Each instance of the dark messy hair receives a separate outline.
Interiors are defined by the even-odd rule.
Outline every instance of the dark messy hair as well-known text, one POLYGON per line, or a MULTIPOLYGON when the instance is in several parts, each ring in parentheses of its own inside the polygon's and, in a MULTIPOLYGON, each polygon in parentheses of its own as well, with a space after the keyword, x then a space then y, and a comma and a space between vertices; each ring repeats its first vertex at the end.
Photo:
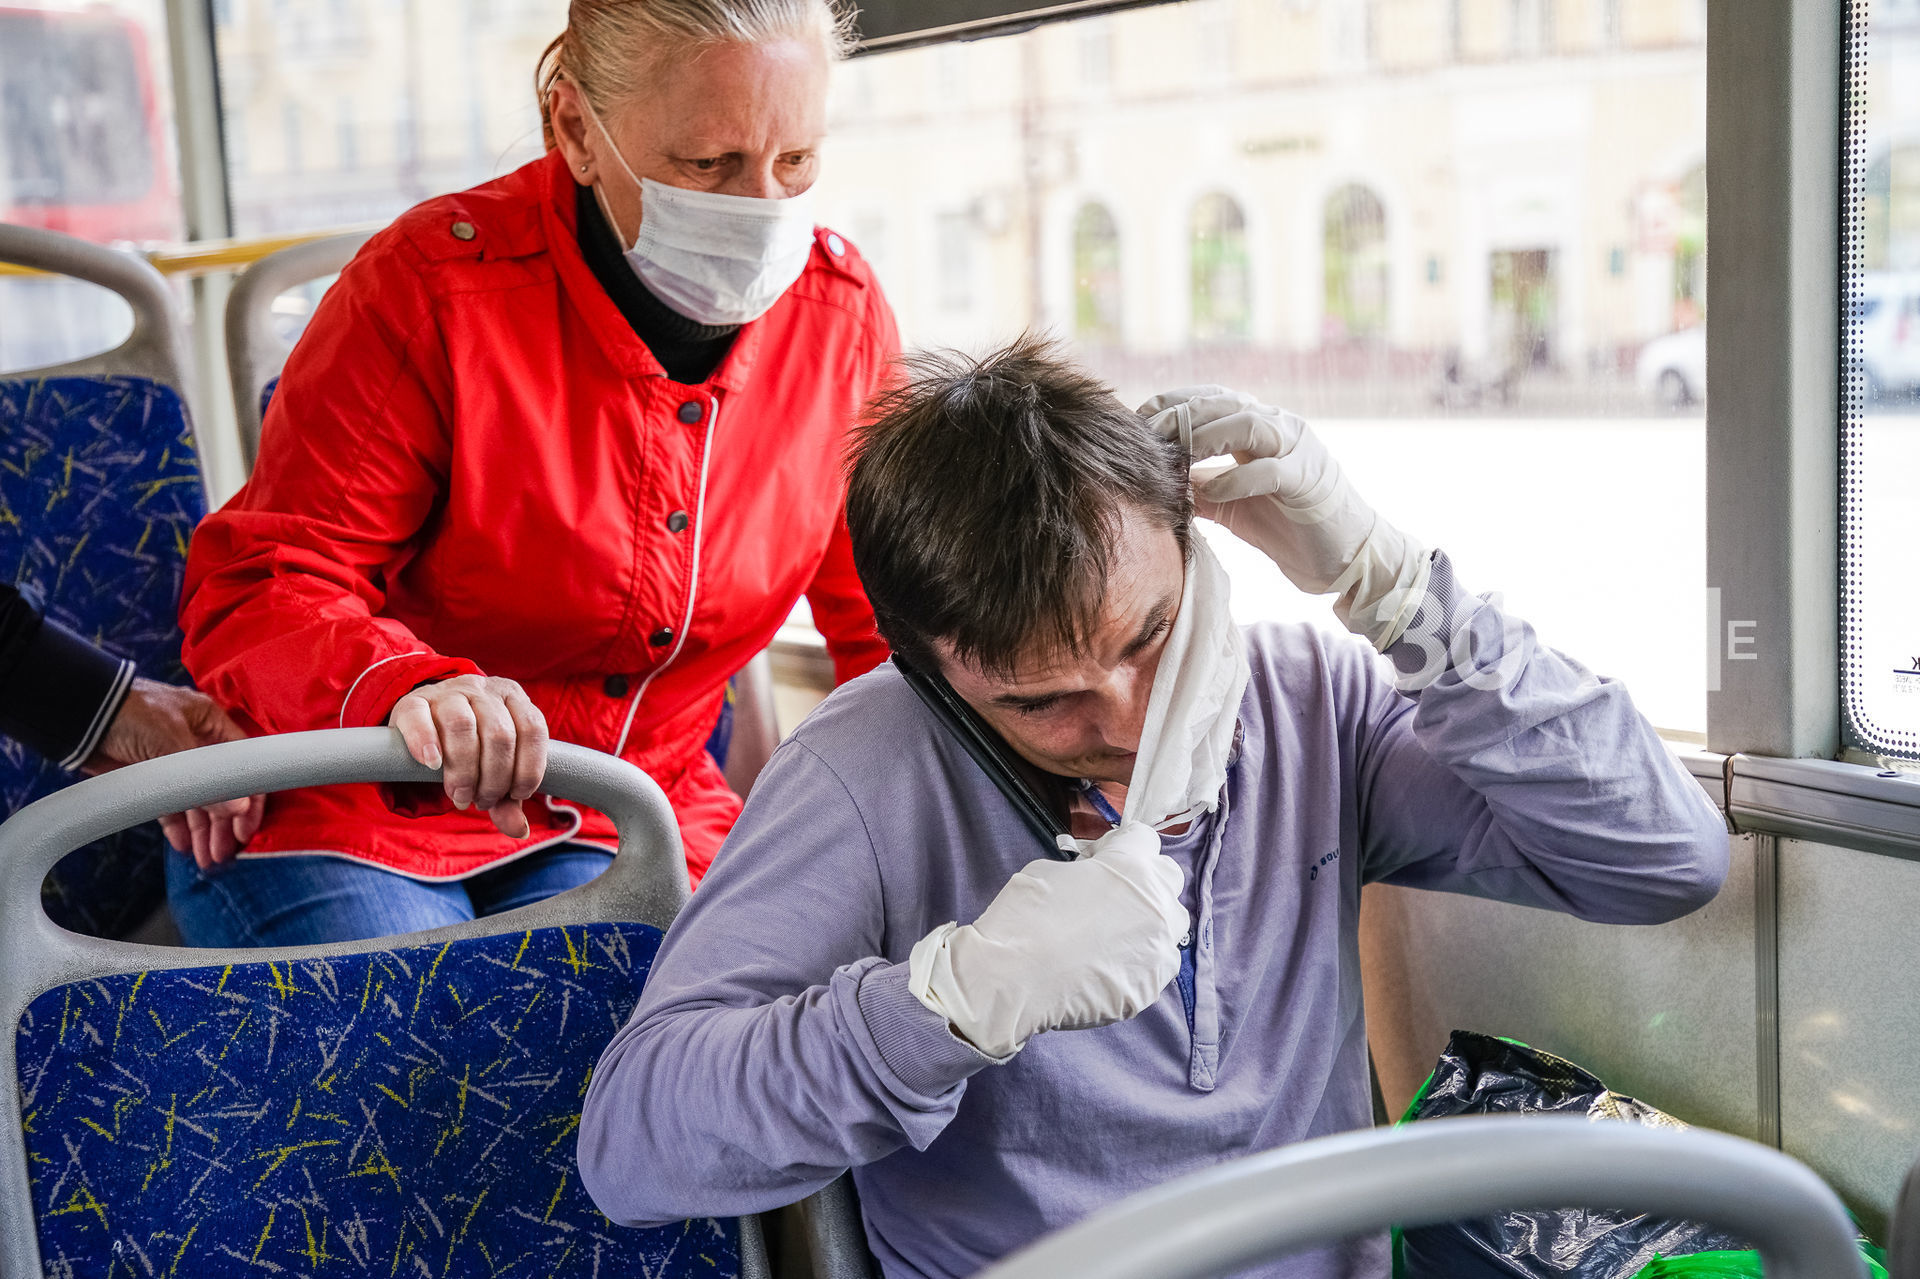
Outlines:
POLYGON ((1184 554, 1193 518, 1186 456, 1117 400, 1110 388, 1073 366, 1051 342, 1028 334, 1001 351, 976 360, 954 352, 923 354, 901 361, 899 383, 870 404, 851 447, 847 516, 854 559, 884 637, 910 664, 938 671, 932 641, 945 640, 961 660, 983 671, 1006 674, 1023 655, 1080 652, 1097 623, 1106 597, 1114 540, 1124 511, 1134 511, 1173 533, 1184 554))

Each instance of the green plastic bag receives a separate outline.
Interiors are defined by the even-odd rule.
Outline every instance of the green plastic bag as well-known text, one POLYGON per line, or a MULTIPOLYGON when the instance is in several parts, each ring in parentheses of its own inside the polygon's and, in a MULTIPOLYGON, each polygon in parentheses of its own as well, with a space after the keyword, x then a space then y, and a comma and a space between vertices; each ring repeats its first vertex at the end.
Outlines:
MULTIPOLYGON (((1764 1279, 1759 1253, 1749 1251, 1712 1251, 1671 1258, 1657 1258, 1637 1274, 1633 1279, 1764 1279)), ((1884 1251, 1862 1239, 1860 1247, 1870 1279, 1888 1279, 1884 1251)))
MULTIPOLYGON (((1759 1253, 1740 1247, 1746 1240, 1701 1224, 1669 1221, 1646 1214, 1622 1214, 1573 1209, 1556 1212, 1509 1213, 1391 1232, 1395 1279, 1764 1279, 1759 1253)), ((1683 1129, 1688 1126, 1646 1103, 1614 1091, 1578 1065, 1515 1040, 1455 1030, 1438 1063, 1396 1125, 1467 1114, 1516 1113, 1579 1114, 1595 1121, 1635 1123, 1651 1127, 1683 1129)), ((1884 1253, 1861 1236, 1858 1244, 1871 1279, 1887 1279, 1884 1253)))

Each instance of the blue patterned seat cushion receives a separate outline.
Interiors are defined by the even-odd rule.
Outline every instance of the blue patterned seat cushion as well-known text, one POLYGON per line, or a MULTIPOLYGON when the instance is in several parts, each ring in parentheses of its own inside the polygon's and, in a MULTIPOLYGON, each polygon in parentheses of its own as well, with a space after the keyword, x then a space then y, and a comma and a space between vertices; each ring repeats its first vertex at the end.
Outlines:
POLYGON ((630 1013, 660 940, 659 931, 635 924, 546 929, 330 959, 133 973, 58 987, 33 1001, 17 1030, 23 1121, 43 1265, 48 1276, 169 1275, 204 1277, 275 1275, 733 1276, 739 1272, 737 1223, 703 1220, 651 1231, 616 1228, 593 1206, 578 1177, 574 1148, 582 1101, 595 1059, 630 1013))
MULTIPOLYGON (((199 464, 181 400, 171 388, 144 378, 0 379, 0 571, 6 581, 37 588, 53 620, 135 662, 140 675, 183 684, 176 617, 188 538, 205 511, 199 464)), ((50 915, 74 931, 113 937, 152 912, 163 894, 158 828, 149 824, 78 851, 56 867, 43 896, 50 915)), ((74 780, 10 741, 0 738, 0 817, 74 780)))

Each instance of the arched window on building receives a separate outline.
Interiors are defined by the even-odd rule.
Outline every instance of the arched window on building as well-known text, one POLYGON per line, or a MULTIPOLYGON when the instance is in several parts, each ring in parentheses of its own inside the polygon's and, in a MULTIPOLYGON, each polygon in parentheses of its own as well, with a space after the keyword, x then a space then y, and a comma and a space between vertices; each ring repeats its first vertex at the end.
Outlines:
POLYGON ((1109 209, 1098 202, 1089 202, 1080 208, 1073 227, 1074 301, 1075 333, 1081 340, 1105 344, 1118 343, 1122 335, 1122 292, 1118 230, 1109 209))
POLYGON ((1324 332, 1328 341, 1382 339, 1387 332, 1389 271, 1385 211, 1380 199, 1365 187, 1351 184, 1337 188, 1328 198, 1323 210, 1324 278, 1324 332))
POLYGON ((1252 285, 1245 216, 1238 203, 1226 194, 1214 193, 1202 197, 1193 209, 1190 232, 1192 335, 1195 341, 1242 341, 1250 335, 1252 285))
POLYGON ((1865 177, 1865 221, 1864 268, 1870 271, 1906 271, 1920 269, 1920 145, 1910 144, 1896 147, 1869 163, 1865 177))
POLYGON ((1673 323, 1676 330, 1694 326, 1704 321, 1707 299, 1706 284, 1707 262, 1706 230, 1707 196, 1705 170, 1703 165, 1690 170, 1678 183, 1675 191, 1674 310, 1673 323))

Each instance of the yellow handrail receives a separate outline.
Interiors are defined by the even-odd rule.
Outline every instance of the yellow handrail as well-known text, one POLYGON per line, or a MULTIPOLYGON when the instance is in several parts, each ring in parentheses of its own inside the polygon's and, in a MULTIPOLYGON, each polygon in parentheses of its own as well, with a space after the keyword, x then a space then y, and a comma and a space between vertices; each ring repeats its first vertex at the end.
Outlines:
MULTIPOLYGON (((374 230, 385 224, 371 223, 301 232, 194 242, 136 251, 166 276, 188 278, 241 269, 279 250, 349 232, 374 230)), ((0 276, 26 276, 48 274, 38 269, 0 261, 0 276)))

